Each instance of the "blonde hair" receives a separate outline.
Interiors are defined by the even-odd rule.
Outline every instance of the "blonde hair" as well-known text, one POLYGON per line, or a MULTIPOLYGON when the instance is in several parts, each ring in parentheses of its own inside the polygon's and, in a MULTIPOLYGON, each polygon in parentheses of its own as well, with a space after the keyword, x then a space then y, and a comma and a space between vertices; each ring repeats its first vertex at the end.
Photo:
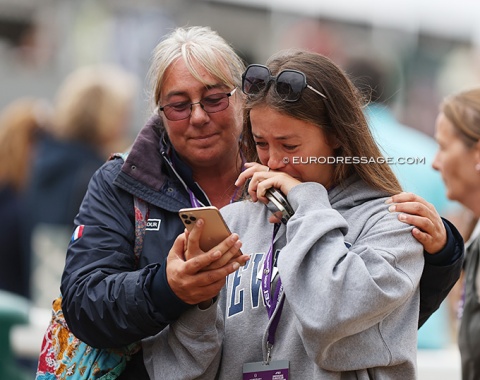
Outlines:
POLYGON ((94 146, 101 151, 115 139, 124 133, 125 118, 132 108, 135 94, 138 86, 138 81, 135 76, 114 65, 100 64, 79 68, 67 77, 57 92, 55 103, 55 112, 52 132, 58 139, 83 142, 94 146))
POLYGON ((472 147, 476 142, 480 140, 480 87, 474 87, 457 93, 447 97, 443 101, 440 106, 440 110, 454 126, 457 133, 467 147, 472 147))
POLYGON ((11 103, 3 109, 0 115, 0 183, 10 186, 16 191, 19 192, 25 188, 30 172, 31 160, 32 152, 40 130, 43 124, 49 116, 49 111, 44 104, 36 99, 30 98, 21 98, 11 103))
POLYGON ((240 87, 241 83, 241 76, 245 68, 244 62, 235 52, 233 48, 221 37, 214 31, 207 27, 194 26, 194 27, 176 29, 158 44, 154 51, 152 62, 149 73, 150 82, 153 90, 152 99, 155 107, 160 106, 160 96, 166 70, 180 58, 182 58, 191 74, 200 82, 206 84, 203 78, 198 74, 197 67, 200 66, 205 69, 208 73, 219 80, 228 87, 240 87))

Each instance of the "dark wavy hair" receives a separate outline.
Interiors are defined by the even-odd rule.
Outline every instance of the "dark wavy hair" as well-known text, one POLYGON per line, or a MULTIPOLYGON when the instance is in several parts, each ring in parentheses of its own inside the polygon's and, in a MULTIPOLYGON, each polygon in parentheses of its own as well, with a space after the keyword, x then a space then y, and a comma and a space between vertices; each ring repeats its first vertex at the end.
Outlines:
POLYGON ((327 99, 323 98, 313 91, 304 90, 299 100, 295 102, 284 102, 271 87, 262 93, 254 96, 248 96, 245 101, 244 116, 244 126, 242 136, 242 143, 247 161, 258 161, 255 144, 252 133, 249 114, 252 108, 263 106, 267 106, 285 115, 317 125, 325 134, 330 142, 338 142, 339 147, 335 151, 336 157, 360 157, 375 158, 367 164, 336 163, 332 180, 333 185, 341 185, 346 178, 356 173, 366 182, 373 187, 392 195, 401 191, 401 187, 395 175, 387 163, 383 163, 375 159, 383 156, 372 135, 363 112, 361 97, 354 85, 340 68, 328 58, 316 53, 300 50, 283 50, 269 58, 267 64, 273 76, 285 69, 299 70, 305 74, 309 85, 325 94, 327 99))

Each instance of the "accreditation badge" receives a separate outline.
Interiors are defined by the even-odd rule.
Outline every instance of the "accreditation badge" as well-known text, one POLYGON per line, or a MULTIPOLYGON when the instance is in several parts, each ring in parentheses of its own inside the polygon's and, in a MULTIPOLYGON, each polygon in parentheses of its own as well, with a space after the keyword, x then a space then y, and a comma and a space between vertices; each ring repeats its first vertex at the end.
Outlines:
POLYGON ((243 380, 288 380, 289 366, 289 360, 276 360, 274 361, 270 361, 269 365, 262 362, 245 363, 243 366, 243 380))

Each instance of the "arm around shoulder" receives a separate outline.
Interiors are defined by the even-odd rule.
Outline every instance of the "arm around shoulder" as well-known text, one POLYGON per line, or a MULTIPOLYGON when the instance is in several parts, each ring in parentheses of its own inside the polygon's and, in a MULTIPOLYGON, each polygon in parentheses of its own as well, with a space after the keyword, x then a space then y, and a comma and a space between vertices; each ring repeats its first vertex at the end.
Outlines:
POLYGON ((464 241, 461 235, 457 229, 451 222, 444 218, 442 218, 447 235, 447 243, 441 251, 435 254, 424 253, 425 259, 425 264, 420 283, 420 304, 419 327, 421 327, 427 320, 440 306, 458 280, 462 270, 464 258, 464 241))

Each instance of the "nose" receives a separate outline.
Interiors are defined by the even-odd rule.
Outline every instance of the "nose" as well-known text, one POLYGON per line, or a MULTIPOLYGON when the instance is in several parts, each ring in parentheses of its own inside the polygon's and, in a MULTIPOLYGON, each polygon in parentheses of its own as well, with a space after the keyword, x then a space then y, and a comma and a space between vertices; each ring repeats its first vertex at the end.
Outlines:
POLYGON ((269 156, 267 162, 268 162, 268 166, 273 170, 278 170, 283 168, 288 164, 289 160, 289 158, 280 152, 274 151, 276 150, 271 149, 269 152, 269 156))
POLYGON ((439 153, 438 151, 435 155, 434 159, 432 163, 432 168, 437 171, 440 171, 440 166, 439 153))
POLYGON ((208 119, 208 113, 204 110, 203 106, 200 102, 196 102, 191 104, 191 111, 190 120, 191 124, 195 125, 196 124, 204 124, 208 119))

